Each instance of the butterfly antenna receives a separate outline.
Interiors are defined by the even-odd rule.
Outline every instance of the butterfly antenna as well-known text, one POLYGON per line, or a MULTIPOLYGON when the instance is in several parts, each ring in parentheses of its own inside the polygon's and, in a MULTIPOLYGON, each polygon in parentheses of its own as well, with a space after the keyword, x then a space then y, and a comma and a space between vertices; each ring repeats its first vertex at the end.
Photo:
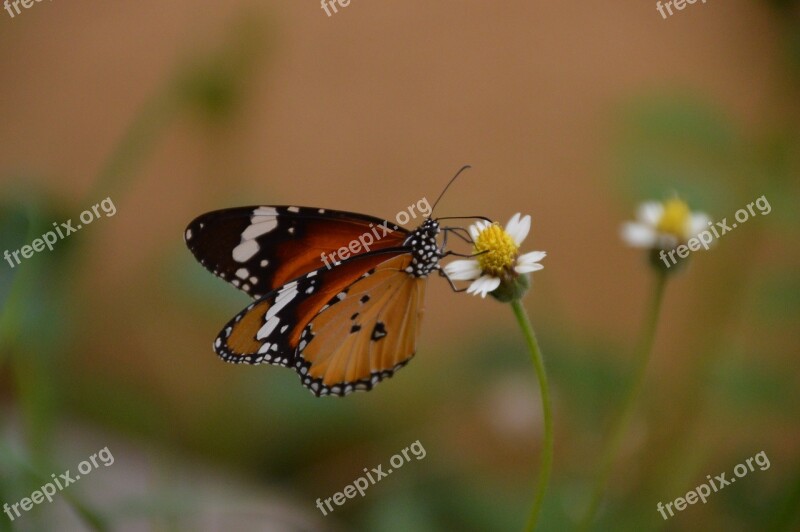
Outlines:
POLYGON ((431 214, 429 215, 429 219, 435 209, 438 203, 442 198, 452 183, 458 178, 461 173, 467 169, 469 169, 472 167, 469 165, 464 165, 451 179, 445 187, 435 202, 431 210, 431 214))

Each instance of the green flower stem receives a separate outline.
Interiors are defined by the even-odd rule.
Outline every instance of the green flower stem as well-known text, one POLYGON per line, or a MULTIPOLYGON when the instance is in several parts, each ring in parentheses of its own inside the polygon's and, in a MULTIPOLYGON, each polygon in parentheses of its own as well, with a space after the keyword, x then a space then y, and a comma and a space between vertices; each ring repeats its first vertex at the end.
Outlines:
POLYGON ((657 273, 649 309, 643 327, 641 339, 636 351, 635 372, 620 414, 605 445, 593 487, 591 501, 578 529, 584 531, 588 530, 591 526, 600 503, 612 468, 613 462, 633 413, 637 398, 640 394, 644 384, 646 372, 654 343, 656 330, 661 308, 666 281, 668 274, 667 270, 659 269, 657 273))
POLYGON ((511 304, 512 309, 525 337, 539 382, 544 424, 544 440, 540 460, 539 476, 532 507, 526 530, 531 531, 535 530, 543 499, 548 484, 552 466, 554 441, 552 411, 549 388, 541 352, 533 329, 526 311, 519 299, 512 299, 511 304))

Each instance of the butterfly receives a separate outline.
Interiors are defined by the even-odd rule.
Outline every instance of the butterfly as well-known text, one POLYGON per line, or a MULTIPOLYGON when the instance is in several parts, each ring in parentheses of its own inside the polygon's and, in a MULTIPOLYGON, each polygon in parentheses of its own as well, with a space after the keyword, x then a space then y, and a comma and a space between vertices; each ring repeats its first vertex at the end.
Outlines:
MULTIPOLYGON (((409 230, 380 218, 350 212, 298 206, 249 206, 214 211, 199 216, 189 224, 184 234, 187 246, 202 266, 252 297, 254 301, 227 323, 212 345, 216 353, 226 362, 275 365, 294 368, 303 383, 315 396, 342 396, 358 390, 370 390, 379 382, 390 377, 413 357, 420 329, 427 278, 434 271, 446 277, 438 261, 453 252, 445 251, 448 230, 467 240, 456 228, 445 228, 441 246, 437 239, 443 231, 438 220, 429 216, 415 229, 409 230)), ((457 178, 467 165, 452 178, 445 189, 457 178)))

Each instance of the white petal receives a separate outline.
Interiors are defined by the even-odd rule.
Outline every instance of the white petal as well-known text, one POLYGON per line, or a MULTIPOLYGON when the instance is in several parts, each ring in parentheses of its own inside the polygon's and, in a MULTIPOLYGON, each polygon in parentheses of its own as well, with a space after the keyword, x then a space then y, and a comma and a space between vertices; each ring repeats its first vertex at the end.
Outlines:
POLYGON ((449 276, 451 280, 473 280, 480 277, 481 271, 479 264, 476 260, 456 260, 444 266, 445 273, 449 276))
POLYGON ((473 240, 477 239, 481 229, 478 222, 469 226, 469 233, 473 240))
POLYGON ((531 218, 528 214, 520 218, 521 214, 517 212, 509 221, 506 226, 505 230, 518 246, 521 244, 529 233, 531 222, 531 218))
POLYGON ((658 239, 656 232, 653 227, 645 224, 633 222, 625 222, 621 229, 621 238, 629 245, 633 247, 647 248, 651 248, 655 247, 658 239))
POLYGON ((470 226, 469 231, 471 236, 473 240, 476 240, 481 232, 487 227, 488 227, 492 224, 483 220, 479 220, 474 224, 470 226))
POLYGON ((496 289, 500 284, 500 279, 492 276, 484 275, 473 282, 467 290, 467 293, 471 294, 480 295, 485 298, 486 295, 496 289))
POLYGON ((700 213, 693 213, 689 222, 689 237, 695 236, 702 231, 708 229, 708 225, 710 221, 710 218, 707 214, 699 212, 700 213))
POLYGON ((546 252, 538 251, 533 251, 518 257, 516 266, 514 268, 517 273, 526 273, 536 271, 544 268, 539 262, 541 260, 546 256, 546 252))
POLYGON ((518 264, 514 269, 517 273, 522 274, 537 271, 542 269, 545 267, 541 264, 537 263, 531 263, 533 264, 520 265, 518 264))
POLYGON ((507 231, 514 228, 518 225, 521 218, 521 213, 515 213, 510 219, 507 223, 505 227, 506 231, 507 231))
POLYGON ((543 251, 533 251, 519 256, 517 260, 518 264, 523 264, 539 262, 546 257, 547 253, 543 251))
POLYGON ((655 227, 660 220, 663 214, 664 208, 662 203, 654 201, 648 201, 650 202, 645 202, 640 205, 637 210, 637 219, 641 222, 655 227))

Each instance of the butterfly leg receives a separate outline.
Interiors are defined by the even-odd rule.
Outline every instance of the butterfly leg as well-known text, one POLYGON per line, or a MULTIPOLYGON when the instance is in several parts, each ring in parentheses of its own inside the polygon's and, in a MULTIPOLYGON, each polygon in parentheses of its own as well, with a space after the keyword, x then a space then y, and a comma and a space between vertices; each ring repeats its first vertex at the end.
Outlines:
POLYGON ((489 252, 491 250, 485 250, 478 253, 470 254, 465 254, 459 253, 452 251, 447 251, 441 254, 440 258, 444 258, 448 256, 453 256, 469 258, 473 258, 484 254, 489 252))
POLYGON ((444 241, 446 242, 448 232, 451 232, 465 242, 469 244, 474 244, 474 242, 466 229, 459 227, 444 227, 443 230, 445 234, 445 238, 444 241), (462 235, 459 231, 463 231, 466 236, 462 235))
POLYGON ((452 291, 457 293, 466 291, 468 287, 458 289, 455 285, 452 280, 441 267, 437 265, 436 269, 438 270, 440 276, 446 278, 451 287, 452 291))

